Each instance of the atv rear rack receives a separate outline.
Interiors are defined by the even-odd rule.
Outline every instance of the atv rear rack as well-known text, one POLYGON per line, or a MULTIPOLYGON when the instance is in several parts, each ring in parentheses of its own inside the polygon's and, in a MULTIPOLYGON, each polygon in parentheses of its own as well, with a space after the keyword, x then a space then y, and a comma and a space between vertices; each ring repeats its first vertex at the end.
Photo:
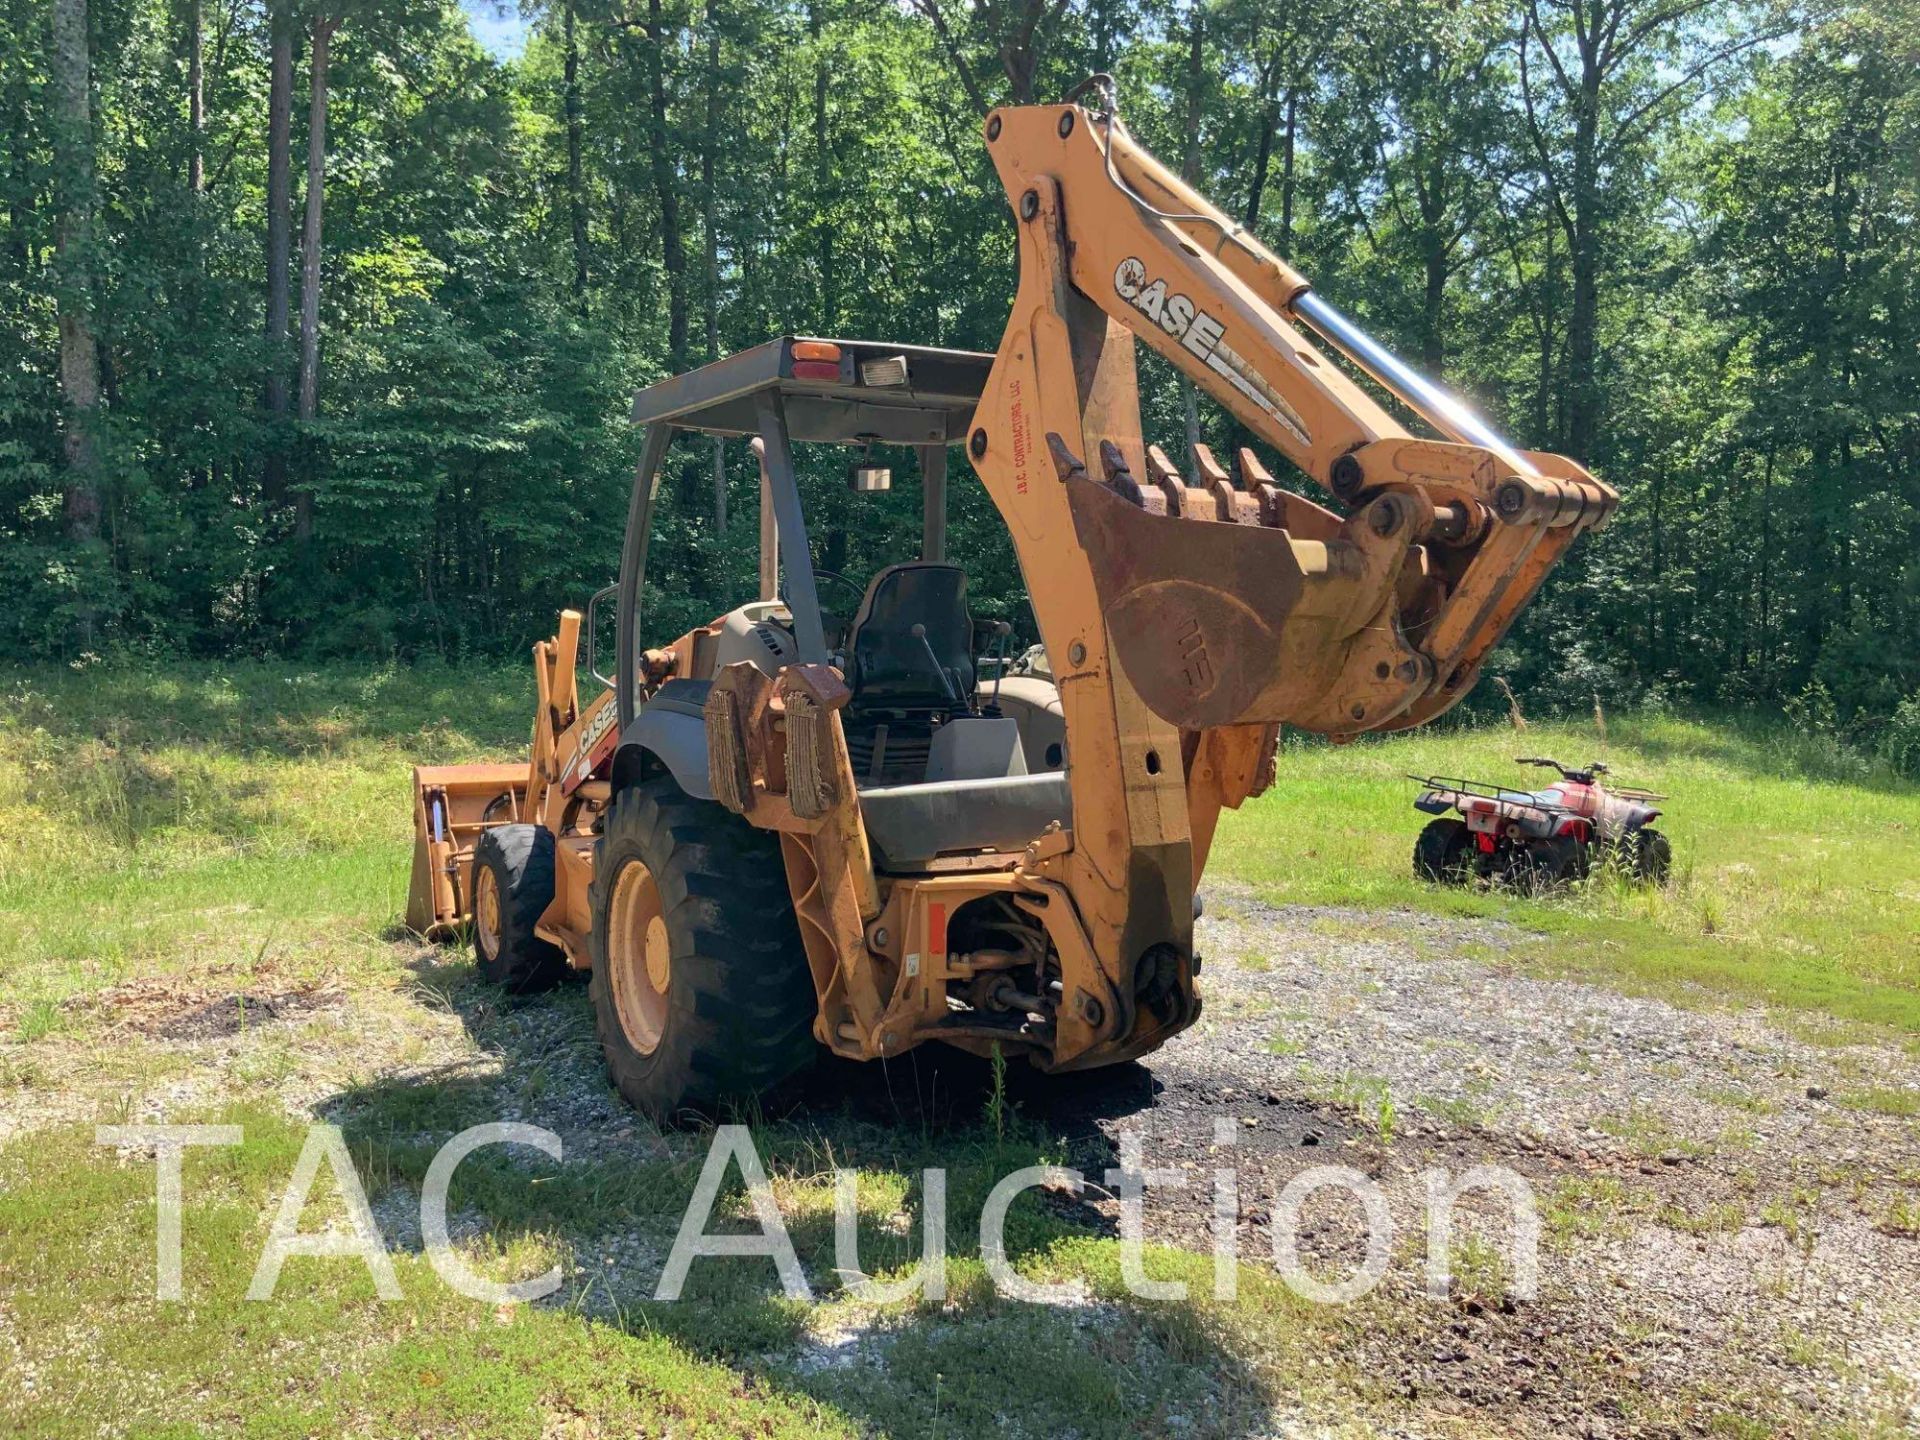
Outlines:
POLYGON ((1414 775, 1410 773, 1406 776, 1431 790, 1442 791, 1509 804, 1521 804, 1540 809, 1565 808, 1539 802, 1532 793, 1454 777, 1414 775))

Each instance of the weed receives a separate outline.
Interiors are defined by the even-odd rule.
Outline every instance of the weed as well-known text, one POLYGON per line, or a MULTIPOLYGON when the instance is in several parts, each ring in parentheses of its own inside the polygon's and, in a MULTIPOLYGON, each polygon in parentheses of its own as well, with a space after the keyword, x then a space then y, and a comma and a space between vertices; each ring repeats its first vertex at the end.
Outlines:
POLYGON ((1484 1125, 1489 1118, 1489 1112, 1473 1100, 1465 1097, 1454 1097, 1421 1095, 1413 1101, 1417 1108, 1459 1129, 1473 1129, 1484 1125))
POLYGON ((1911 1197, 1901 1196, 1892 1201, 1876 1226, 1886 1233, 1901 1236, 1920 1236, 1920 1202, 1911 1197))
POLYGON ((1780 1107, 1776 1102, 1749 1090, 1728 1086, 1713 1086, 1701 1089, 1698 1093, 1701 1098, 1720 1106, 1758 1115, 1771 1115, 1779 1112, 1780 1107))
POLYGON ((16 1022, 16 1035, 22 1043, 31 1043, 67 1028, 67 1017, 56 1001, 44 997, 28 1003, 16 1022))
POLYGON ((1677 1204, 1662 1205, 1654 1214, 1658 1222, 1670 1228, 1694 1235, 1737 1232, 1745 1226, 1747 1217, 1744 1207, 1731 1202, 1715 1202, 1696 1212, 1677 1204))
POLYGON ((1782 1356, 1787 1364, 1800 1368, 1818 1368, 1827 1364, 1827 1352, 1817 1341, 1792 1324, 1785 1324, 1780 1332, 1782 1356))
POLYGON ((1361 1120, 1371 1126, 1381 1145, 1391 1145, 1395 1132, 1397 1112, 1388 1083, 1384 1078, 1349 1071, 1339 1077, 1325 1094, 1334 1103, 1352 1111, 1361 1120))
POLYGON ((1006 1063, 1002 1047, 995 1043, 992 1049, 990 1061, 991 1083, 984 1105, 983 1117, 987 1128, 991 1130, 997 1142, 1004 1143, 1006 1139, 1009 1108, 1006 1091, 1006 1063))
POLYGON ((1840 1093, 1834 1097, 1834 1102, 1846 1108, 1891 1116, 1908 1117, 1920 1116, 1920 1090, 1883 1087, 1873 1087, 1864 1090, 1840 1093))
POLYGON ((1693 1156, 1704 1155, 1706 1147, 1677 1133, 1664 1118, 1633 1102, 1625 1115, 1604 1115, 1593 1120, 1594 1128, 1624 1141, 1639 1153, 1648 1156, 1671 1153, 1693 1156))

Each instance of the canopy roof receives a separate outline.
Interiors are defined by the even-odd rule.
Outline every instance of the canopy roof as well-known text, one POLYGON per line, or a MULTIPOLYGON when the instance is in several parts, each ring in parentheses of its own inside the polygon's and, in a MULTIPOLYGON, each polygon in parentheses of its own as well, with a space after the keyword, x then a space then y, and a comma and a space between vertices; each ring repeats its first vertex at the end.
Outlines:
POLYGON ((995 358, 991 354, 859 340, 825 340, 786 335, 659 382, 637 394, 632 419, 638 425, 669 424, 677 429, 729 436, 760 433, 757 397, 769 391, 780 396, 793 442, 856 443, 867 441, 918 445, 959 443, 964 438, 995 358), (837 379, 795 379, 794 346, 801 344, 835 346, 841 351, 837 379), (904 383, 899 383, 901 366, 888 361, 904 362, 904 383))

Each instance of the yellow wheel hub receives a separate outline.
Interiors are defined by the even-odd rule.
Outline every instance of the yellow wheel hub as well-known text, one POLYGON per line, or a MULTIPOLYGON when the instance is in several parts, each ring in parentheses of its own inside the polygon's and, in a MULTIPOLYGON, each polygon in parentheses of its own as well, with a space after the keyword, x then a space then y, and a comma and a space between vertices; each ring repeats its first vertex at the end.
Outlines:
POLYGON ((659 1044, 666 1020, 671 979, 671 944, 656 882, 644 865, 630 860, 616 876, 607 919, 608 980, 624 1035, 637 1053, 650 1054, 659 1044))
POLYGON ((499 888, 491 866, 477 865, 475 869, 473 910, 476 946, 482 956, 490 960, 496 957, 499 950, 501 925, 499 888))

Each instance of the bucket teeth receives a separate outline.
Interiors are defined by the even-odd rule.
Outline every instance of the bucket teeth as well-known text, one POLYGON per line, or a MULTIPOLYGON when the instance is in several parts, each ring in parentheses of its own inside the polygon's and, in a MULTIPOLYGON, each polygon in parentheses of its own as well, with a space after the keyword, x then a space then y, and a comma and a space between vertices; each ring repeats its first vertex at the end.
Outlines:
POLYGON ((1150 509, 1148 498, 1131 472, 1123 452, 1112 441, 1103 439, 1100 446, 1101 467, 1105 481, 1110 487, 1134 505, 1150 509))
MULTIPOLYGON (((1290 530, 1297 538, 1336 539, 1343 523, 1339 516, 1294 493, 1281 488, 1251 449, 1243 447, 1236 452, 1233 474, 1220 464, 1210 447, 1196 442, 1192 447, 1194 473, 1192 481, 1181 475, 1165 451, 1155 444, 1145 447, 1147 478, 1144 484, 1133 474, 1122 450, 1110 440, 1101 440, 1099 450, 1101 478, 1107 488, 1152 515, 1290 530)), ((1089 478, 1087 467, 1057 433, 1048 433, 1047 441, 1059 479, 1089 478)))
POLYGON ((1050 453, 1055 465, 1058 479, 1063 483, 1073 478, 1086 478, 1087 472, 1084 463, 1073 452, 1056 432, 1048 432, 1046 438, 1050 453))
POLYGON ((1236 488, 1227 470, 1221 466, 1208 446, 1196 441, 1192 446, 1197 488, 1203 489, 1214 500, 1212 517, 1222 522, 1255 525, 1263 524, 1259 501, 1254 497, 1236 488))

